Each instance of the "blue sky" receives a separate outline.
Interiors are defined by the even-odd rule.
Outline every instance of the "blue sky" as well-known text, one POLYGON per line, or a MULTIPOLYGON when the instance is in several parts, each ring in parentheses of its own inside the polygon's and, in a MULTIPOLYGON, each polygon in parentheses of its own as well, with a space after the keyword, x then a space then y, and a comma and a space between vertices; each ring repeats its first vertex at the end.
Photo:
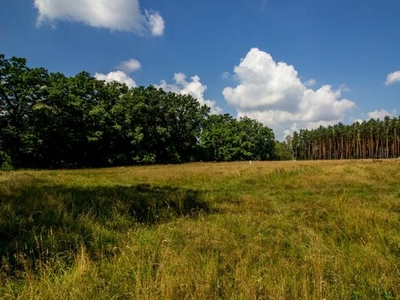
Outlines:
POLYGON ((398 115, 400 96, 400 1, 354 0, 200 0, 152 0, 3 0, 0 9, 0 52, 8 56, 26 57, 29 67, 41 67, 70 76, 84 70, 103 80, 119 80, 131 86, 152 85, 179 93, 188 93, 210 106, 214 113, 229 113, 235 117, 248 116, 256 119, 273 129, 278 140, 296 130, 341 122, 348 124, 356 120, 398 115))

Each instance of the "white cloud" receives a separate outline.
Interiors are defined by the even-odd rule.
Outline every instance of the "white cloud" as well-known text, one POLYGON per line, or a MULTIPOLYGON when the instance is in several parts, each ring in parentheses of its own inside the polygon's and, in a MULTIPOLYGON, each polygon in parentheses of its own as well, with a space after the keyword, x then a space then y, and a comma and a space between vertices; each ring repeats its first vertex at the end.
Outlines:
POLYGON ((107 82, 111 82, 115 81, 126 84, 128 87, 132 88, 136 87, 136 82, 125 73, 123 71, 117 70, 118 71, 113 71, 108 73, 108 74, 99 73, 95 73, 94 77, 99 80, 103 80, 107 82))
POLYGON ((307 86, 317 83, 313 80, 303 83, 299 79, 298 74, 294 67, 284 62, 275 62, 271 55, 256 48, 252 48, 247 54, 245 58, 241 60, 240 64, 233 69, 239 84, 235 87, 226 87, 223 91, 223 95, 229 104, 236 108, 239 117, 246 115, 262 122, 273 129, 276 135, 280 139, 297 128, 313 128, 323 125, 335 124, 343 119, 347 111, 355 107, 355 103, 341 97, 342 92, 346 90, 345 86, 334 91, 330 85, 325 85, 317 89, 312 89, 307 86))
POLYGON ((312 79, 308 80, 305 82, 304 83, 305 86, 310 87, 315 85, 316 84, 316 80, 312 79))
POLYGON ((123 62, 117 66, 117 69, 121 70, 126 73, 131 73, 140 69, 141 67, 141 63, 137 60, 132 58, 128 60, 123 62))
POLYGON ((400 71, 395 71, 397 72, 393 72, 387 75, 387 79, 386 80, 385 85, 389 85, 393 84, 397 82, 400 82, 400 71))
POLYGON ((386 117, 384 116, 394 117, 396 114, 396 110, 392 110, 392 112, 389 112, 383 109, 379 110, 377 110, 370 112, 367 113, 367 115, 369 119, 373 118, 374 119, 378 119, 382 120, 386 117))
POLYGON ((142 14, 138 0, 70 0, 34 0, 34 4, 38 11, 37 25, 40 25, 45 22, 52 22, 59 20, 81 22, 93 27, 107 28, 111 30, 126 31, 131 31, 140 34, 150 34, 154 36, 159 36, 163 34, 164 28, 164 21, 158 12, 148 11, 142 14))
POLYGON ((150 26, 151 32, 153 36, 160 36, 163 34, 164 28, 164 21, 160 14, 156 12, 150 12, 146 11, 146 16, 148 20, 150 26))
POLYGON ((234 72, 240 83, 236 88, 227 87, 223 90, 223 94, 228 103, 232 105, 241 111, 281 110, 294 112, 298 110, 297 104, 299 96, 306 89, 297 76, 297 72, 293 67, 283 62, 275 63, 270 54, 261 51, 255 48, 252 48, 238 66, 234 67, 234 72))
POLYGON ((211 108, 211 113, 221 113, 222 109, 217 106, 215 101, 204 99, 204 93, 208 87, 202 84, 200 80, 199 76, 196 75, 192 77, 190 82, 186 81, 186 75, 182 73, 174 73, 174 84, 169 84, 164 80, 161 81, 159 85, 155 85, 156 88, 161 88, 165 91, 169 92, 173 92, 179 94, 187 94, 198 100, 200 104, 205 104, 211 108))
POLYGON ((330 85, 325 85, 315 91, 311 89, 306 89, 303 94, 302 98, 299 104, 300 110, 300 116, 301 120, 309 122, 332 121, 341 120, 344 115, 349 108, 355 108, 355 103, 347 99, 340 99, 342 90, 340 89, 333 91, 330 85))
POLYGON ((100 73, 95 73, 95 78, 99 80, 103 80, 107 82, 111 82, 115 81, 126 84, 128 87, 132 88, 136 87, 136 82, 130 77, 127 74, 131 73, 140 69, 141 67, 141 63, 137 60, 132 58, 122 62, 117 66, 117 70, 115 71, 110 72, 106 74, 100 73))

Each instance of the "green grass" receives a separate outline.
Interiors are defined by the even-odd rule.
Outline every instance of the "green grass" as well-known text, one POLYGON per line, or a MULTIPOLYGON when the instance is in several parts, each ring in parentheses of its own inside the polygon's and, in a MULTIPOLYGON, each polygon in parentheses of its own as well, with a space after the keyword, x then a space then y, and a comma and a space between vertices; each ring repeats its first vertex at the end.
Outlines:
POLYGON ((400 163, 390 159, 379 164, 370 161, 268 162, 177 165, 87 170, 33 171, 9 171, 0 173, 0 298, 9 299, 400 299, 400 182, 398 178, 400 163))

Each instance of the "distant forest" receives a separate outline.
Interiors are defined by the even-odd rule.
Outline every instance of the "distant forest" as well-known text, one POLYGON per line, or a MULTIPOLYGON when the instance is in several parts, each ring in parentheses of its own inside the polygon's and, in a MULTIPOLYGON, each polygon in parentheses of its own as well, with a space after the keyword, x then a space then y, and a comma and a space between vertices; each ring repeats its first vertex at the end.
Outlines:
POLYGON ((329 159, 369 159, 398 158, 400 153, 400 118, 386 116, 383 120, 373 118, 367 121, 360 122, 356 122, 350 125, 344 125, 341 123, 331 126, 325 127, 320 126, 318 129, 310 130, 302 130, 298 133, 294 132, 293 136, 287 137, 286 143, 292 151, 294 159, 302 160, 329 159))
POLYGON ((272 130, 258 121, 245 117, 238 120, 227 114, 220 115, 210 114, 210 109, 189 95, 182 95, 163 91, 152 86, 146 87, 129 88, 124 84, 116 82, 108 83, 96 79, 86 72, 82 72, 73 77, 67 77, 61 73, 51 73, 43 68, 31 68, 27 66, 26 59, 14 57, 8 58, 0 54, 0 169, 31 168, 72 168, 175 163, 198 161, 219 161, 268 160, 277 159, 274 134, 272 130))
POLYGON ((16 57, 6 58, 0 53, 0 169, 33 168, 74 168, 176 163, 200 161, 286 160, 398 158, 400 150, 400 119, 387 117, 383 120, 373 119, 348 125, 341 124, 310 130, 301 130, 286 138, 284 142, 276 141, 272 130, 258 121, 245 117, 238 120, 227 114, 210 114, 210 109, 189 95, 183 95, 164 91, 153 86, 130 88, 119 82, 108 83, 98 80, 85 71, 69 78, 61 73, 52 73, 43 68, 29 68, 25 59, 16 57))

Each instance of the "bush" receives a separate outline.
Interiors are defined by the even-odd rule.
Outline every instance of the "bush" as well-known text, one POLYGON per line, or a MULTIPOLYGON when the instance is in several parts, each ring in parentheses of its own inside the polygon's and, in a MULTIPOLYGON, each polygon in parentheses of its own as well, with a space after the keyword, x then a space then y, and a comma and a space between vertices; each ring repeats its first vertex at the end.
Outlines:
POLYGON ((0 170, 5 171, 12 170, 14 169, 11 158, 6 152, 0 150, 0 170))

